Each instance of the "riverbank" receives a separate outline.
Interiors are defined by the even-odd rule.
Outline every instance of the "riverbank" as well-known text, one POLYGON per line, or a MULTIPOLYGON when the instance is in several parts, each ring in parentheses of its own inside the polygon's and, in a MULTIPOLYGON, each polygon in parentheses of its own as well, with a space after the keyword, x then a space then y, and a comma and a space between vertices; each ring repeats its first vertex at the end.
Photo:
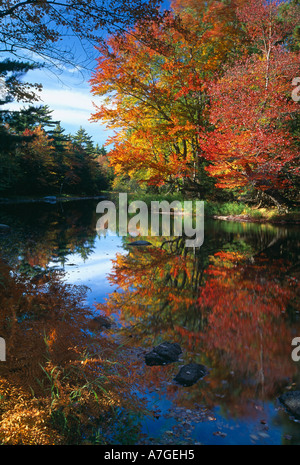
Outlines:
POLYGON ((86 195, 78 196, 65 195, 59 196, 54 196, 32 197, 10 197, 0 198, 0 204, 4 204, 27 203, 52 203, 83 200, 103 199, 107 197, 106 192, 101 195, 91 196, 84 196, 86 195))
MULTIPOLYGON (((223 221, 227 221, 255 223, 290 224, 300 224, 300 210, 295 210, 284 213, 280 213, 277 208, 256 208, 239 201, 233 202, 219 202, 205 201, 205 217, 223 221)), ((37 203, 49 203, 53 204, 61 202, 104 199, 108 197, 118 195, 116 192, 104 192, 100 194, 93 196, 80 195, 76 196, 69 195, 55 196, 31 197, 0 197, 0 204, 37 203)), ((169 195, 168 196, 158 195, 143 194, 139 196, 136 194, 128 194, 128 201, 139 200, 143 200, 146 204, 150 206, 152 201, 157 201, 161 202, 165 200, 170 203, 178 199, 183 205, 184 200, 181 196, 169 195)))
MULTIPOLYGON (((284 213, 279 212, 277 208, 259 208, 251 206, 241 201, 227 202, 216 202, 208 200, 204 200, 204 212, 205 218, 212 218, 218 220, 227 221, 255 223, 289 224, 300 224, 300 209, 294 209, 288 212, 284 213)), ((136 194, 129 194, 128 197, 130 201, 137 200, 142 200, 149 206, 153 200, 161 202, 165 200, 170 203, 176 200, 181 202, 182 206, 185 199, 180 195, 170 195, 165 196, 161 195, 154 195, 146 194, 139 196, 136 194)))
MULTIPOLYGON (((300 212, 295 212, 282 214, 278 214, 268 211, 270 212, 263 212, 261 216, 251 216, 251 214, 231 215, 213 215, 212 218, 218 220, 226 221, 243 222, 260 223, 283 224, 300 224, 300 212)), ((255 213, 258 211, 254 211, 255 213)))

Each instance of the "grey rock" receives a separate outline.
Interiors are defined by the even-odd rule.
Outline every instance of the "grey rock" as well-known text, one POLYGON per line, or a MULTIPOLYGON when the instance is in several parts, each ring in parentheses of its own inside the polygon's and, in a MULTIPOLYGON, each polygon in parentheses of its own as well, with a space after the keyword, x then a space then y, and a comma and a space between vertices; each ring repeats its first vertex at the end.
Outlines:
POLYGON ((279 397, 279 400, 288 411, 293 415, 298 418, 300 418, 300 391, 290 391, 283 394, 279 397))
POLYGON ((3 234, 9 233, 11 230, 10 226, 4 224, 0 224, 0 233, 3 234))
POLYGON ((207 368, 203 365, 195 363, 189 363, 181 368, 179 372, 175 377, 174 380, 179 384, 185 386, 190 386, 196 383, 199 379, 204 377, 208 372, 207 368))
POLYGON ((127 244, 127 245, 132 246, 146 246, 153 245, 150 242, 142 240, 136 240, 138 241, 134 241, 127 244))
POLYGON ((57 200, 56 196, 47 196, 43 198, 44 202, 49 203, 54 203, 52 204, 56 203, 57 200))
POLYGON ((145 361, 148 366, 161 365, 171 363, 177 361, 179 356, 182 352, 180 345, 176 343, 164 342, 159 345, 155 347, 149 352, 145 356, 145 361))
POLYGON ((111 328, 111 327, 113 323, 108 317, 104 316, 99 316, 92 318, 88 325, 90 330, 94 331, 111 328))

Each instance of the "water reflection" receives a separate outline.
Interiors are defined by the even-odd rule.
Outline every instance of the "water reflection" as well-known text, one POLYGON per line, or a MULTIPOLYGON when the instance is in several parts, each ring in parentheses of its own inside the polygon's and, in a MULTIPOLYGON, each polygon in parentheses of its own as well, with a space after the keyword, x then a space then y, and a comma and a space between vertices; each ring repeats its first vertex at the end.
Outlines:
MULTIPOLYGON (((276 423, 276 441, 285 428, 300 442, 299 426, 288 421, 288 417, 278 413, 271 407, 280 393, 294 382, 299 386, 299 367, 291 358, 291 340, 300 333, 298 313, 299 306, 298 267, 298 246, 297 231, 291 228, 243 223, 231 223, 216 221, 206 221, 203 247, 195 251, 186 248, 184 238, 143 237, 151 242, 151 246, 140 248, 128 245, 135 238, 114 236, 98 237, 96 230, 96 202, 85 201, 54 205, 32 205, 29 210, 21 205, 2 208, 0 223, 11 225, 11 233, 1 234, 1 255, 12 267, 32 278, 41 278, 46 271, 58 269, 66 271, 64 282, 89 286, 87 304, 98 302, 98 310, 116 321, 124 344, 132 350, 133 357, 126 360, 132 383, 141 395, 155 395, 162 406, 166 404, 170 408, 194 409, 198 405, 205 405, 209 412, 218 412, 230 422, 236 417, 240 423, 261 420, 265 414, 276 423), (165 340, 178 342, 183 349, 182 360, 175 364, 148 368, 143 362, 144 352, 165 340), (172 381, 180 366, 191 361, 208 366, 209 374, 189 388, 181 388, 172 381)), ((196 425, 197 434, 206 437, 203 429, 196 425)), ((209 436, 207 443, 223 439, 209 436)))
POLYGON ((119 254, 113 262, 113 269, 109 279, 123 291, 111 294, 105 304, 99 307, 108 314, 119 308, 126 331, 133 331, 140 344, 146 347, 155 345, 163 339, 180 343, 185 349, 187 362, 191 356, 194 361, 205 362, 211 367, 210 383, 205 392, 207 399, 216 403, 216 395, 223 398, 224 385, 243 386, 242 390, 226 389, 229 395, 228 404, 232 410, 244 409, 249 399, 261 396, 266 399, 274 398, 279 387, 286 383, 287 378, 295 374, 297 365, 290 361, 291 340, 300 328, 296 317, 296 281, 291 270, 291 262, 276 257, 274 249, 278 247, 276 241, 263 252, 257 254, 251 244, 242 244, 242 252, 237 252, 237 242, 230 243, 233 251, 229 251, 229 241, 225 250, 209 255, 204 248, 195 255, 186 249, 180 241, 169 243, 167 249, 162 241, 151 247, 131 250, 129 254, 119 254), (230 399, 235 391, 236 398, 230 399))
POLYGON ((297 238, 286 229, 245 224, 207 223, 205 231, 205 245, 194 253, 184 247, 184 239, 171 240, 147 238, 152 241, 152 246, 142 249, 124 246, 129 254, 119 253, 113 263, 113 269, 109 277, 110 282, 119 288, 120 292, 113 292, 99 308, 109 315, 119 309, 124 328, 123 333, 135 345, 148 349, 166 340, 179 343, 183 349, 183 359, 179 365, 157 367, 145 370, 139 382, 147 386, 161 386, 161 380, 165 380, 163 389, 176 405, 192 409, 200 402, 212 409, 219 408, 226 417, 257 418, 265 404, 276 402, 277 397, 293 380, 298 384, 299 366, 291 360, 291 341, 300 331, 298 314, 299 304, 299 287, 296 274, 298 247, 297 238), (172 381, 180 365, 194 362, 206 365, 210 371, 209 375, 187 390, 179 389, 172 381))

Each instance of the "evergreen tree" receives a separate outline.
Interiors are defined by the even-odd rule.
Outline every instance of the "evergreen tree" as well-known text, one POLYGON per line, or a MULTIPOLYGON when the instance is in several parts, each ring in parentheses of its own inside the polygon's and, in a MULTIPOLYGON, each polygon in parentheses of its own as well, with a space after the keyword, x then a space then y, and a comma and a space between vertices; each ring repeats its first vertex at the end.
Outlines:
POLYGON ((25 140, 32 140, 32 135, 24 136, 19 134, 9 129, 6 119, 10 117, 10 113, 6 110, 1 109, 1 106, 14 100, 23 101, 30 101, 36 99, 35 91, 41 88, 39 85, 25 83, 21 80, 28 71, 38 67, 28 63, 6 59, 0 63, 0 192, 5 191, 10 188, 13 184, 18 182, 18 180, 21 175, 15 151, 16 147, 25 140))
POLYGON ((100 147, 98 143, 97 143, 94 150, 95 157, 97 157, 101 155, 102 156, 107 156, 107 151, 103 145, 100 147))
POLYGON ((67 135, 63 133, 65 133, 65 129, 61 126, 61 122, 56 122, 56 127, 52 130, 48 131, 49 136, 53 139, 53 142, 55 146, 57 151, 62 151, 65 149, 67 141, 68 142, 70 142, 70 136, 67 135))
POLYGON ((0 100, 0 106, 13 100, 28 102, 37 101, 38 99, 36 92, 40 90, 42 86, 39 84, 32 84, 27 82, 23 82, 22 79, 28 71, 40 68, 40 66, 31 64, 27 62, 16 61, 15 60, 6 59, 0 62, 0 81, 1 85, 0 100))
MULTIPOLYGON (((53 127, 59 123, 59 121, 53 121, 52 116, 53 110, 50 109, 48 105, 40 105, 39 107, 31 106, 24 108, 19 111, 7 111, 3 119, 9 126, 17 132, 20 133, 24 132, 27 129, 33 130, 35 127, 40 126, 44 129, 53 127)), ((50 132, 49 130, 46 132, 50 132)))
POLYGON ((85 150, 86 153, 90 155, 94 153, 94 145, 92 139, 92 138, 82 126, 81 125, 79 129, 73 137, 73 143, 85 150))

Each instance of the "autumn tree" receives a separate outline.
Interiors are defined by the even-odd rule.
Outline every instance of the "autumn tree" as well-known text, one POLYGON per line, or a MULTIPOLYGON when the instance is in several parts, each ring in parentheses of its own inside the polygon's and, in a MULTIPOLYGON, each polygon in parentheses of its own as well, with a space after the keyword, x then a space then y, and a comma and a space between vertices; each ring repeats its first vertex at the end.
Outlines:
POLYGON ((80 142, 74 143, 69 136, 64 134, 65 130, 58 121, 52 120, 52 110, 47 106, 29 107, 16 112, 8 112, 3 115, 3 131, 0 135, 2 143, 0 154, 0 191, 4 193, 25 194, 61 194, 70 193, 95 195, 108 187, 111 177, 103 168, 94 151, 94 145, 91 137, 85 130, 80 142))
POLYGON ((266 2, 256 0, 238 10, 238 14, 252 42, 253 53, 229 66, 223 76, 210 86, 211 107, 210 112, 210 121, 214 126, 214 130, 209 133, 204 129, 201 133, 202 141, 201 145, 206 157, 212 163, 206 168, 217 180, 217 186, 223 188, 242 188, 255 191, 269 197, 279 206, 282 202, 280 191, 292 187, 299 174, 299 163, 297 142, 289 128, 299 109, 291 97, 293 78, 299 74, 299 52, 289 50, 289 40, 300 17, 299 9, 296 5, 280 15, 278 2, 266 2))
POLYGON ((110 141, 114 143, 114 147, 108 154, 117 174, 128 174, 143 182, 157 185, 166 184, 176 188, 192 189, 202 194, 210 187, 204 168, 206 162, 202 155, 199 143, 199 129, 206 126, 208 121, 207 105, 208 101, 206 89, 210 78, 231 55, 232 40, 235 41, 235 49, 243 48, 243 32, 236 26, 237 20, 235 13, 229 14, 232 10, 224 8, 216 8, 216 2, 200 2, 200 6, 194 14, 192 23, 188 15, 169 17, 159 27, 156 23, 148 26, 151 36, 156 38, 161 47, 156 49, 140 42, 136 37, 140 35, 138 28, 122 37, 112 36, 108 41, 108 46, 99 47, 100 56, 97 68, 91 81, 93 95, 107 96, 105 103, 98 106, 93 116, 93 120, 100 120, 118 132, 110 141), (231 28, 231 41, 224 41, 230 23, 235 23, 231 28))

